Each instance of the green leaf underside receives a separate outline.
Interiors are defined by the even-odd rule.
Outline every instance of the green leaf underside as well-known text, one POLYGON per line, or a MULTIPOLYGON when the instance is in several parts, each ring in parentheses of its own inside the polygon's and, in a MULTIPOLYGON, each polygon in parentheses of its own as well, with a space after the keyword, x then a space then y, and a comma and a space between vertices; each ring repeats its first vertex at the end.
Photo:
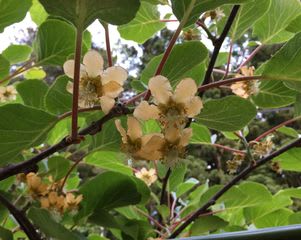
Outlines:
POLYGON ((83 30, 87 27, 93 22, 97 19, 100 19, 111 24, 118 25, 127 23, 135 17, 135 15, 139 8, 140 4, 139 0, 51 0, 53 1, 45 0, 39 0, 49 14, 62 17, 74 24, 79 29, 83 30))
MULTIPOLYGON (((192 70, 196 71, 202 74, 203 70, 202 62, 204 62, 208 55, 208 51, 205 46, 201 43, 197 41, 190 41, 185 43, 176 45, 171 52, 170 56, 168 57, 167 61, 162 70, 161 74, 169 79, 173 87, 178 84, 177 83, 184 78, 188 77, 192 77, 192 70)), ((148 64, 142 73, 141 77, 141 81, 146 84, 147 84, 150 78, 153 77, 160 62, 162 58, 162 54, 161 56, 154 57, 148 64)))
POLYGON ((301 5, 299 0, 272 0, 269 10, 260 20, 255 23, 254 28, 253 34, 259 38, 262 43, 266 44, 270 44, 283 42, 287 40, 293 36, 293 34, 284 30, 295 18, 301 14, 301 5))
MULTIPOLYGON (((196 22, 202 13, 206 12, 206 11, 214 9, 222 5, 227 4, 239 4, 248 2, 253 0, 201 0, 196 0, 193 10, 185 26, 188 26, 196 22)), ((192 0, 171 0, 173 12, 177 18, 177 19, 181 20, 186 10, 190 4, 192 0)))
POLYGON ((210 144, 211 142, 211 136, 210 132, 208 128, 200 124, 196 123, 192 123, 191 126, 191 127, 193 131, 193 135, 190 140, 190 143, 195 144, 210 144))
POLYGON ((62 225, 56 222, 48 211, 44 209, 41 209, 33 207, 32 209, 31 207, 28 213, 28 217, 33 221, 36 226, 38 226, 47 237, 52 238, 59 240, 64 240, 68 239, 73 240, 83 240, 83 238, 76 234, 70 231, 62 225))
POLYGON ((15 161, 21 153, 21 151, 40 144, 45 140, 47 134, 50 129, 54 126, 57 121, 57 117, 49 114, 45 112, 34 108, 28 107, 18 104, 8 104, 0 107, 0 117, 1 115, 0 124, 0 165, 4 165, 15 161))
POLYGON ((31 5, 31 0, 0 0, 0 33, 3 32, 4 28, 16 22, 22 21, 25 16, 31 5))
POLYGON ((297 81, 301 82, 301 70, 300 66, 301 58, 301 44, 300 46, 301 38, 301 33, 298 33, 283 46, 265 65, 262 75, 267 78, 283 80, 284 81, 297 81))
POLYGON ((143 43, 150 38, 157 32, 163 28, 165 27, 165 23, 161 22, 160 21, 160 14, 157 9, 157 7, 149 3, 145 2, 141 2, 140 8, 136 15, 136 17, 130 22, 125 25, 118 26, 118 30, 122 38, 129 40, 132 40, 138 43, 143 43))
POLYGON ((4 78, 4 77, 8 76, 10 67, 10 63, 9 62, 4 56, 0 54, 0 79, 4 78))
POLYGON ((205 103, 203 108, 201 112, 196 118, 197 122, 198 122, 206 126, 206 127, 221 131, 236 131, 241 129, 249 123, 256 115, 256 109, 254 105, 249 101, 239 97, 235 96, 229 96, 224 98, 216 100, 211 100, 205 103))
POLYGON ((301 149, 299 148, 293 148, 277 157, 273 160, 279 163, 281 169, 283 170, 292 171, 301 172, 301 158, 300 160, 301 153, 301 149))
POLYGON ((44 108, 44 97, 48 89, 48 87, 46 83, 42 81, 38 80, 25 80, 17 85, 17 90, 18 92, 21 96, 24 103, 29 106, 42 109, 44 108))
POLYGON ((3 51, 2 54, 11 64, 14 64, 22 62, 28 60, 32 51, 32 49, 30 46, 26 45, 11 45, 3 51))

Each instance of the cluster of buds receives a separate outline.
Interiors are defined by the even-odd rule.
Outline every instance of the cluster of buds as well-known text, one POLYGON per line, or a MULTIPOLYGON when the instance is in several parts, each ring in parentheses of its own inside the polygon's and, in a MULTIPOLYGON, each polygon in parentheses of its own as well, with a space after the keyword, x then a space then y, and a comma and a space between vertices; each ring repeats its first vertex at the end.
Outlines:
POLYGON ((3 103, 16 100, 17 92, 14 86, 12 85, 8 85, 10 86, 0 86, 0 103, 3 103))
POLYGON ((120 120, 116 120, 116 126, 122 137, 122 150, 136 160, 160 160, 169 166, 173 166, 184 156, 186 147, 192 135, 192 128, 185 128, 190 119, 199 114, 203 106, 200 97, 196 96, 197 90, 197 86, 194 80, 189 78, 182 80, 177 86, 174 93, 168 79, 160 75, 151 78, 148 85, 154 101, 150 104, 146 101, 142 101, 136 108, 134 112, 134 117, 128 117, 128 130, 126 131, 121 125, 120 120), (156 133, 143 135, 139 120, 146 121, 151 119, 156 120, 161 127, 161 133, 156 133))
MULTIPOLYGON (((92 107, 96 105, 100 105, 104 113, 108 113, 112 109, 115 104, 115 100, 123 90, 123 85, 127 78, 128 74, 126 70, 121 67, 117 66, 110 67, 105 70, 103 70, 104 61, 100 54, 95 50, 91 50, 85 54, 80 70, 79 95, 79 107, 92 107)), ((73 78, 74 76, 74 60, 69 60, 64 63, 64 72, 68 77, 73 78)), ((67 91, 73 94, 73 83, 70 82, 67 86, 67 91)))
MULTIPOLYGON (((251 81, 243 81, 237 82, 231 85, 231 89, 234 94, 243 98, 248 98, 252 95, 254 95, 258 93, 259 89, 259 83, 257 80, 253 80, 251 81)), ((254 76, 254 72, 255 68, 253 67, 247 67, 245 66, 240 69, 241 74, 237 74, 236 77, 250 76, 254 76)))
POLYGON ((240 154, 235 154, 234 152, 234 156, 232 160, 228 160, 226 163, 227 165, 227 169, 230 174, 235 174, 240 166, 241 166, 245 158, 244 155, 240 154))
POLYGON ((30 172, 32 173, 18 175, 19 180, 23 182, 27 185, 29 193, 32 199, 36 200, 40 202, 42 208, 45 208, 53 211, 62 214, 67 211, 77 211, 78 206, 82 199, 82 195, 76 196, 72 193, 69 192, 65 193, 61 191, 62 184, 62 180, 55 182, 53 181, 52 177, 49 177, 48 182, 49 183, 45 183, 36 173, 30 172))

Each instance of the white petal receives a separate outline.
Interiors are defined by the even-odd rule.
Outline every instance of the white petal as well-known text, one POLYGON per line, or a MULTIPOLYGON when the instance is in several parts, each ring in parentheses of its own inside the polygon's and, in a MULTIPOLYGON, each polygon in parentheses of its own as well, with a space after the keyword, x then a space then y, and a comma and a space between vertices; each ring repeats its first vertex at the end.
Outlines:
POLYGON ((181 139, 179 145, 182 146, 187 146, 189 143, 189 141, 192 135, 192 128, 187 128, 183 130, 181 139))
POLYGON ((136 141, 134 140, 138 140, 137 139, 142 137, 142 130, 139 122, 136 118, 132 117, 128 117, 127 122, 128 128, 127 133, 131 140, 136 141))
POLYGON ((163 76, 158 75, 150 79, 148 85, 152 95, 158 103, 162 103, 163 104, 167 103, 167 102, 172 95, 172 91, 171 93, 172 88, 168 80, 168 79, 163 76))
POLYGON ((188 79, 183 79, 177 86, 175 90, 175 95, 174 93, 173 98, 176 102, 181 103, 186 103, 186 102, 191 100, 195 95, 197 91, 197 86, 194 80, 190 78, 186 78, 188 79))
POLYGON ((67 86, 66 84, 66 89, 69 93, 73 94, 73 82, 68 81, 67 86))
POLYGON ((159 114, 160 112, 157 106, 153 105, 149 105, 148 102, 144 101, 142 101, 136 108, 133 114, 135 117, 141 120, 145 120, 144 121, 151 119, 157 119, 159 118, 159 114))
POLYGON ((165 129, 165 133, 164 136, 166 140, 170 143, 174 143, 178 141, 178 140, 181 136, 180 130, 176 127, 172 127, 170 126, 165 129))
POLYGON ((193 97, 191 101, 187 103, 186 108, 185 106, 187 117, 191 118, 199 114, 202 108, 203 108, 203 104, 201 98, 197 96, 193 97))
POLYGON ((102 110, 105 114, 109 113, 109 111, 113 108, 115 104, 115 100, 111 98, 106 96, 102 96, 101 98, 100 96, 100 102, 102 110))
POLYGON ((122 127, 120 119, 116 119, 115 122, 116 127, 120 134, 121 134, 122 138, 122 142, 125 143, 127 142, 127 135, 125 129, 122 127))
POLYGON ((114 82, 110 82, 104 85, 103 86, 103 90, 102 88, 103 94, 103 95, 113 98, 119 97, 118 96, 123 90, 123 89, 117 82, 113 81, 114 82))
POLYGON ((102 74, 101 77, 102 84, 106 84, 109 82, 114 81, 121 85, 122 86, 126 80, 128 76, 128 75, 127 71, 123 68, 118 66, 108 67, 102 74))
MULTIPOLYGON (((75 64, 74 60, 69 60, 65 62, 63 66, 64 72, 69 78, 73 79, 74 77, 74 64, 75 64)), ((82 76, 86 74, 86 70, 84 65, 81 64, 80 69, 80 76, 82 76)))
POLYGON ((103 64, 104 62, 102 57, 98 52, 94 50, 89 50, 85 55, 83 61, 84 64, 89 77, 98 77, 103 69, 103 64))

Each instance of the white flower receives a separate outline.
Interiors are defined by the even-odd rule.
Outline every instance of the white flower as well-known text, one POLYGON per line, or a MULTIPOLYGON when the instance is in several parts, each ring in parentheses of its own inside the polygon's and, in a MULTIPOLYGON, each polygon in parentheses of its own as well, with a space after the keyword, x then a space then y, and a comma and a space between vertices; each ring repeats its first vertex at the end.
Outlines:
POLYGON ((14 86, 12 85, 11 85, 4 87, 5 86, 0 86, 0 102, 2 103, 10 101, 16 100, 17 92, 14 86))
MULTIPOLYGON (((100 104, 104 113, 108 113, 113 107, 115 103, 115 99, 123 90, 123 85, 128 76, 127 71, 121 67, 117 66, 110 67, 103 71, 103 65, 104 61, 100 54, 96 50, 91 50, 86 53, 83 59, 83 64, 81 64, 80 75, 79 98, 79 107, 91 107, 95 105, 100 104)), ((74 76, 74 60, 68 60, 64 65, 64 72, 68 77, 73 78, 74 76)), ((67 90, 72 93, 73 91, 73 84, 69 84, 67 87, 67 90)))
POLYGON ((136 118, 132 117, 128 117, 127 121, 128 129, 127 131, 123 128, 119 119, 116 120, 115 123, 117 129, 120 133, 122 138, 122 150, 136 160, 158 160, 162 158, 161 148, 162 148, 164 141, 163 134, 155 134, 157 133, 144 135, 143 136, 141 127, 139 122, 136 118))
POLYGON ((146 168, 142 168, 141 170, 135 173, 135 176, 143 181, 149 186, 154 183, 157 179, 157 177, 155 169, 151 169, 147 170, 146 168))
POLYGON ((155 105, 150 105, 147 101, 142 101, 137 107, 134 112, 135 117, 142 120, 155 119, 159 120, 159 121, 163 127, 167 127, 168 125, 172 125, 178 128, 184 128, 187 122, 188 118, 191 118, 199 114, 203 106, 201 98, 195 95, 197 92, 197 86, 194 80, 189 78, 183 79, 177 86, 173 94, 172 88, 168 79, 162 76, 157 76, 150 79, 148 86, 154 99, 155 105))

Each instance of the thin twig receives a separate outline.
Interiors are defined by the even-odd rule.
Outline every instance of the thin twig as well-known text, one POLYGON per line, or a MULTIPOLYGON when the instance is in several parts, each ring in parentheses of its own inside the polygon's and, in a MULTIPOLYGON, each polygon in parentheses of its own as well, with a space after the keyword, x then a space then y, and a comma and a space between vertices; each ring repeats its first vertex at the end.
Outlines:
POLYGON ((78 130, 78 110, 79 92, 80 72, 81 51, 82 45, 82 31, 81 29, 77 29, 76 39, 74 67, 74 77, 73 92, 72 111, 72 125, 71 138, 73 141, 77 139, 78 135, 77 136, 78 130))
POLYGON ((103 23, 103 26, 105 30, 105 34, 106 48, 107 55, 108 61, 108 66, 111 67, 113 66, 112 56, 110 42, 109 27, 107 23, 103 23))
POLYGON ((166 189, 168 181, 169 178, 171 173, 171 169, 169 168, 163 180, 161 194, 160 201, 160 205, 163 205, 165 203, 166 197, 166 189))
MULTIPOLYGON (((78 113, 88 112, 97 110, 101 110, 101 106, 93 106, 95 107, 87 108, 82 108, 78 109, 78 113)), ((71 111, 64 113, 59 116, 58 117, 59 120, 62 120, 72 115, 72 111, 71 111)))
POLYGON ((230 47, 228 57, 226 69, 226 71, 224 75, 223 80, 227 78, 230 68, 231 61, 233 48, 233 42, 234 41, 230 40, 230 47))
POLYGON ((264 45, 262 44, 260 45, 256 48, 255 48, 251 54, 249 55, 245 61, 241 63, 241 64, 236 71, 238 71, 244 66, 251 61, 258 52, 262 49, 264 45))
POLYGON ((209 84, 215 63, 217 59, 219 52, 224 41, 230 29, 237 14, 240 7, 240 5, 235 5, 233 8, 227 21, 223 31, 219 38, 215 41, 215 45, 212 56, 207 69, 203 83, 203 85, 209 84))
POLYGON ((215 144, 211 144, 211 145, 216 147, 219 148, 223 149, 227 151, 229 151, 233 153, 235 153, 240 155, 244 155, 247 154, 243 151, 239 150, 226 146, 219 144, 213 143, 215 144))
POLYGON ((235 177, 227 184, 212 197, 201 207, 191 216, 175 231, 169 236, 170 239, 175 238, 191 223, 198 218, 201 214, 205 213, 210 206, 214 205, 219 198, 231 188, 241 180, 252 172, 260 166, 270 161, 281 154, 289 150, 294 147, 298 146, 301 142, 301 138, 298 139, 285 146, 265 157, 257 161, 256 164, 251 164, 235 177))
POLYGON ((0 195, 0 201, 9 211, 14 217, 19 224, 22 229, 26 234, 30 240, 41 240, 41 238, 32 224, 22 211, 21 211, 18 209, 8 200, 1 194, 0 195))
POLYGON ((158 227, 162 230, 163 230, 167 229, 162 225, 155 219, 151 216, 143 211, 137 207, 134 207, 134 209, 142 215, 146 217, 158 227))
POLYGON ((206 33, 208 38, 209 39, 211 40, 213 45, 215 45, 217 39, 210 31, 201 19, 200 19, 198 20, 197 20, 196 24, 202 28, 206 33))

